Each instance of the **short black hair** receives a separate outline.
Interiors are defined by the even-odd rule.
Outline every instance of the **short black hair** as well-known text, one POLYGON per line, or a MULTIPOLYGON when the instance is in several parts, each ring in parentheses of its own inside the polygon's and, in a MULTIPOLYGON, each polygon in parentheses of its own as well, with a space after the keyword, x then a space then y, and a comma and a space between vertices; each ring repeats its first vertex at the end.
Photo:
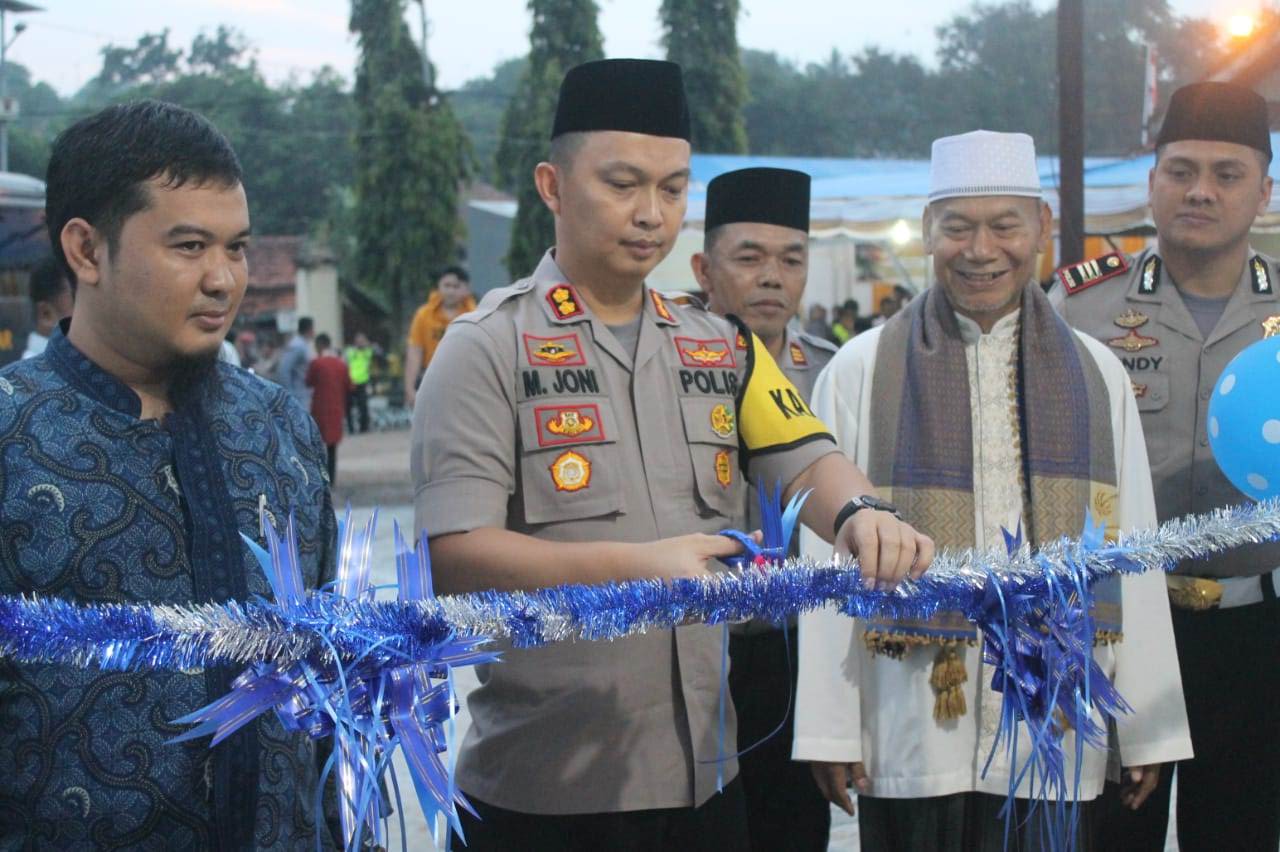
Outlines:
POLYGON ((52 255, 40 261, 31 271, 29 289, 30 300, 33 306, 46 302, 51 303, 69 288, 68 280, 58 262, 52 255))
POLYGON ((548 161, 559 168, 569 170, 575 156, 586 140, 587 131, 576 131, 564 133, 552 139, 549 148, 548 161))
POLYGON ((145 183, 156 178, 172 189, 187 184, 233 187, 242 182, 242 170, 237 157, 226 137, 203 116, 177 105, 149 99, 110 106, 70 126, 54 140, 46 175, 46 221, 53 253, 73 288, 76 282, 61 245, 61 231, 71 219, 82 218, 104 234, 110 250, 115 251, 124 221, 151 204, 145 183))
POLYGON ((459 265, 450 265, 443 268, 436 277, 437 282, 445 277, 452 274, 464 283, 470 283, 470 277, 468 271, 463 267, 459 265))
POLYGON ((323 332, 315 336, 315 346, 317 350, 324 350, 330 347, 331 339, 328 334, 323 332))
POLYGON ((303 316, 299 318, 297 325, 297 333, 299 336, 308 334, 314 329, 314 321, 312 317, 308 316, 303 316))

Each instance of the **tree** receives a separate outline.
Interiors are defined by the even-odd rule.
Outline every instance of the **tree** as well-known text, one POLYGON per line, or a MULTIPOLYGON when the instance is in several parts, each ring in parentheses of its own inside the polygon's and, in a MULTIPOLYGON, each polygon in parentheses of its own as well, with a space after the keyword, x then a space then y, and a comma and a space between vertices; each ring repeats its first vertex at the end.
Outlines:
POLYGON ((355 155, 356 245, 355 266, 360 284, 387 294, 396 328, 407 326, 409 299, 423 290, 433 271, 456 259, 461 228, 458 212, 459 186, 469 173, 469 146, 447 100, 424 78, 424 62, 404 20, 404 0, 353 0, 350 27, 357 35, 360 48, 355 95, 359 125, 355 155))
POLYGON ((747 153, 747 138, 742 110, 745 99, 745 82, 736 35, 736 24, 739 12, 739 0, 663 0, 661 10, 665 33, 663 37, 668 59, 682 65, 690 112, 693 148, 698 151, 713 153, 747 153))
POLYGON ((565 72, 573 66, 603 57, 603 41, 597 25, 598 6, 594 0, 530 0, 529 5, 533 18, 528 62, 516 92, 503 115, 501 135, 495 162, 495 174, 500 187, 516 195, 518 206, 506 263, 509 274, 514 278, 529 274, 554 240, 554 223, 552 215, 540 198, 532 178, 534 168, 546 155, 559 85, 565 72))
POLYGON ((254 61, 246 59, 250 50, 249 45, 243 34, 225 25, 219 25, 214 35, 210 37, 201 32, 195 36, 188 54, 187 63, 190 70, 196 73, 218 74, 237 68, 254 66, 254 61))
POLYGON ((490 183, 498 184, 495 160, 504 112, 514 96, 527 66, 527 58, 523 56, 498 63, 490 76, 468 80, 462 87, 451 94, 451 104, 473 147, 477 168, 483 171, 481 176, 490 183))
POLYGON ((130 48, 110 45, 102 49, 103 63, 102 68, 96 80, 98 84, 109 91, 117 91, 143 83, 156 83, 172 79, 177 75, 182 57, 182 49, 170 49, 168 42, 168 28, 159 33, 148 33, 139 38, 135 46, 130 48))

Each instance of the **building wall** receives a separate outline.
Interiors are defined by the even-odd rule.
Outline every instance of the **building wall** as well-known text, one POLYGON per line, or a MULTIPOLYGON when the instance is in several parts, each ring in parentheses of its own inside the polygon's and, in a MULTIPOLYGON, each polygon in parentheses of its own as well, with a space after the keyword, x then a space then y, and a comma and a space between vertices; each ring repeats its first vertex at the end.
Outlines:
POLYGON ((467 258, 466 265, 470 273, 473 292, 477 298, 489 290, 508 285, 512 280, 505 267, 504 259, 509 249, 513 219, 481 209, 469 204, 465 209, 465 218, 467 233, 467 258))
POLYGON ((343 336, 341 299, 338 288, 337 266, 326 262, 307 268, 299 268, 297 278, 297 316, 310 316, 314 319, 316 333, 327 333, 338 348, 346 344, 343 336))

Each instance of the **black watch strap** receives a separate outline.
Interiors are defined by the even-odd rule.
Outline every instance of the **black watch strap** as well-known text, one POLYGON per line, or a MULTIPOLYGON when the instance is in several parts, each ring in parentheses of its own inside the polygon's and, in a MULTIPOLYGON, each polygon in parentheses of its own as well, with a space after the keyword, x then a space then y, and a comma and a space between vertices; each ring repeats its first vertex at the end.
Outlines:
POLYGON ((837 514, 835 520, 833 530, 833 538, 838 537, 839 531, 848 519, 862 509, 869 509, 888 512, 901 520, 901 514, 893 504, 872 495, 864 495, 847 502, 837 514))

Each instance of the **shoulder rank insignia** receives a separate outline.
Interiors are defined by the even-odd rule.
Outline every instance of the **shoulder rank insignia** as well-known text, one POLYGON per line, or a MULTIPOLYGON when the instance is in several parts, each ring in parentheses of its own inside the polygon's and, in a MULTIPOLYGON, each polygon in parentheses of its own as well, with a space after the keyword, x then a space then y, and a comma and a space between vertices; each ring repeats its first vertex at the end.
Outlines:
POLYGON ((662 295, 655 290, 650 289, 649 293, 656 312, 661 319, 672 324, 678 324, 676 320, 668 308, 662 295))
POLYGON ((789 345, 790 358, 794 366, 808 366, 808 359, 801 345, 796 342, 791 342, 789 345))
POLYGON ((1144 325, 1149 321, 1149 317, 1131 308, 1113 319, 1113 323, 1118 326, 1125 329, 1135 329, 1144 325))
POLYGON ((1059 269, 1057 274, 1068 295, 1072 295, 1118 275, 1125 273, 1130 266, 1123 254, 1116 252, 1059 269))
POLYGON ((542 337, 526 333, 522 336, 528 361, 531 366, 547 365, 560 366, 582 366, 586 363, 577 334, 549 337, 542 337))
POLYGON ((681 363, 685 366, 702 368, 715 367, 735 367, 736 362, 727 341, 722 338, 708 339, 696 339, 678 336, 674 338, 681 363))
POLYGON ((1256 255, 1250 261, 1253 292, 1260 295, 1271 294, 1273 290, 1269 271, 1266 263, 1260 256, 1256 255))
POLYGON ((1262 322, 1263 332, 1264 339, 1276 336, 1280 336, 1280 314, 1269 317, 1262 322))
POLYGON ((733 434, 735 427, 735 416, 726 404, 720 403, 713 408, 710 414, 710 423, 713 433, 722 438, 728 438, 733 434))
POLYGON ((587 488, 590 482, 591 474, 591 462, 577 452, 570 450, 559 455, 550 466, 551 475, 557 491, 575 492, 587 488))
POLYGON ((748 347, 746 337, 740 332, 736 334, 735 341, 735 346, 738 351, 746 351, 748 347))
POLYGON ((1159 339, 1139 334, 1136 328, 1129 328, 1128 334, 1105 341, 1108 346, 1129 353, 1136 353, 1146 348, 1158 345, 1159 339))
POLYGON ((715 472, 717 481, 722 488, 727 488, 731 485, 733 477, 733 471, 728 450, 721 450, 716 453, 714 460, 715 472))
POLYGON ((584 312, 580 301, 572 287, 567 284, 559 284, 549 290, 546 297, 557 319, 567 319, 582 316, 584 312))

